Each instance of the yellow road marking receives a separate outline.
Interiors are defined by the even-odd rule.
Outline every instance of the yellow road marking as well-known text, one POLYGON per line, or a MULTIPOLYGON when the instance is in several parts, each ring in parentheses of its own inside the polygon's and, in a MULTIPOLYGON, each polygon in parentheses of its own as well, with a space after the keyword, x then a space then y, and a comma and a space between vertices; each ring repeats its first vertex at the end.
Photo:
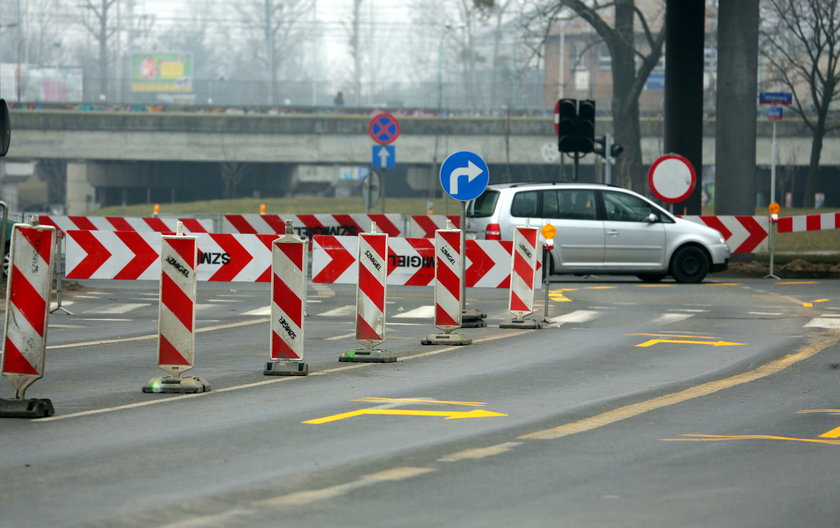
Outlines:
POLYGON ((840 438, 840 427, 836 428, 821 435, 820 434, 820 438, 831 438, 833 439, 840 438))
POLYGON ((618 287, 616 286, 595 286, 593 287, 587 287, 584 289, 593 289, 597 290, 604 289, 615 289, 618 287))
POLYGON ((742 285, 742 283, 704 283, 703 286, 738 286, 742 285))
POLYGON ((707 341, 685 340, 657 339, 653 339, 636 345, 636 347, 649 347, 656 344, 665 343, 688 344, 696 344, 716 346, 731 346, 744 345, 744 343, 729 342, 720 340, 718 341, 707 341))
POLYGON ((809 413, 840 413, 840 409, 817 409, 813 410, 802 410, 796 412, 802 414, 809 413))
POLYGON ((463 460, 480 459, 504 453, 509 451, 517 446, 522 445, 522 442, 508 442, 497 445, 481 448, 468 449, 445 456, 438 459, 439 462, 455 462, 463 460))
POLYGON ((813 304, 809 302, 805 302, 804 304, 803 302, 803 307, 813 307, 813 304))
POLYGON ((664 334, 642 333, 627 334, 633 336, 667 337, 683 338, 702 339, 721 339, 720 337, 712 336, 689 335, 675 334, 664 334))
POLYGON ((481 409, 477 409, 470 411, 463 411, 459 412, 447 411, 412 410, 396 409, 384 409, 373 408, 369 409, 362 409, 301 422, 305 424, 322 424, 364 415, 390 415, 413 416, 424 416, 447 417, 444 419, 461 419, 490 417, 507 416, 506 414, 498 413, 481 409))
MULTIPOLYGON (((556 439, 592 430, 659 409, 711 394, 772 375, 808 358, 837 343, 840 336, 819 336, 796 352, 788 355, 778 360, 772 361, 753 370, 727 378, 698 385, 685 390, 665 395, 641 402, 624 406, 604 413, 556 427, 520 436, 519 439, 556 439)), ((823 440, 824 443, 834 443, 830 440, 823 440)))
POLYGON ((788 437, 769 435, 710 435, 688 434, 683 436, 692 438, 670 438, 660 439, 661 441, 676 442, 709 442, 739 440, 773 440, 792 441, 810 443, 817 443, 833 445, 840 445, 840 440, 826 440, 803 438, 788 437))
POLYGON ((673 284, 637 284, 639 285, 635 285, 635 287, 642 288, 668 288, 676 286, 673 284))
POLYGON ((792 282, 794 281, 790 281, 786 282, 776 282, 777 285, 805 285, 820 284, 820 282, 816 281, 800 281, 792 282))
POLYGON ((827 302, 831 299, 816 299, 818 300, 813 300, 809 302, 804 302, 803 305, 805 307, 813 307, 813 303, 820 303, 827 302))
POLYGON ((421 399, 399 398, 369 397, 364 397, 362 398, 355 399, 351 401, 385 402, 406 402, 429 403, 433 403, 470 406, 483 406, 487 404, 483 402, 471 402, 449 401, 431 400, 421 399))
POLYGON ((566 289, 561 289, 549 290, 548 295, 551 300, 559 302, 572 302, 572 300, 566 297, 563 292, 577 291, 577 288, 570 288, 566 289))

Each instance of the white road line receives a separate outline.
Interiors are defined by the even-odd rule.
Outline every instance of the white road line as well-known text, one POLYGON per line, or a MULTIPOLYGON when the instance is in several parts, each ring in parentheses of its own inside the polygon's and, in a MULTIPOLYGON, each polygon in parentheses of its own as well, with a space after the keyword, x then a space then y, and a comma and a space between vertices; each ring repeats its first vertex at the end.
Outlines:
POLYGON ((345 306, 339 307, 316 315, 327 317, 342 317, 351 315, 355 314, 356 309, 355 305, 347 305, 345 306))
POLYGON ((245 312, 241 315, 248 316, 271 316, 271 306, 265 306, 256 309, 245 312))
POLYGON ((505 453, 517 446, 522 445, 522 442, 508 442, 497 445, 481 448, 474 448, 461 451, 439 458, 438 462, 455 462, 465 460, 481 459, 487 457, 505 453))
POLYGON ((775 312, 748 312, 748 315, 765 316, 781 316, 782 314, 783 313, 775 312))
POLYGON ((694 317, 694 314, 688 313, 665 313, 650 322, 652 325, 673 323, 683 321, 692 317, 694 317))
POLYGON ((127 303, 103 308, 99 308, 85 311, 82 313, 89 314, 114 314, 112 315, 124 314, 130 311, 143 307, 150 307, 151 303, 127 303))
POLYGON ((573 312, 553 317, 548 320, 556 326, 568 323, 583 323, 596 318, 600 313, 596 311, 586 310, 578 310, 573 312))
POLYGON ((813 319, 803 326, 805 327, 814 328, 837 329, 840 329, 840 319, 836 318, 819 317, 813 319))
POLYGON ((398 313, 392 317, 397 318, 418 318, 429 319, 434 318, 435 312, 435 307, 432 305, 425 305, 420 307, 410 310, 398 313))
POLYGON ((356 334, 355 331, 349 333, 325 338, 325 340, 339 340, 351 338, 354 338, 356 334))

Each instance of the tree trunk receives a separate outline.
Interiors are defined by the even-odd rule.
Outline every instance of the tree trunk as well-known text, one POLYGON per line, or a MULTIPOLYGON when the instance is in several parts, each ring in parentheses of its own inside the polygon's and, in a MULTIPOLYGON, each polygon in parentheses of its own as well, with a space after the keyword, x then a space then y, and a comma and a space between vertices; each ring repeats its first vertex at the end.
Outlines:
POLYGON ((823 141, 825 133, 825 118, 821 115, 813 131, 813 138, 809 165, 804 192, 803 206, 807 208, 811 208, 815 207, 815 193, 820 190, 820 164, 821 154, 823 147, 823 141))

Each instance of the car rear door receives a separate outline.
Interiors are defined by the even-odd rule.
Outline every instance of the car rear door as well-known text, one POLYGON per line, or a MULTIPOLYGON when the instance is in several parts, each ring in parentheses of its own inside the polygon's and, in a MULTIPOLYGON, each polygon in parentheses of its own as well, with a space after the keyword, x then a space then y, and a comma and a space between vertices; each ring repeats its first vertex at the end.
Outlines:
POLYGON ((605 211, 604 220, 605 242, 604 263, 605 269, 624 270, 665 270, 665 225, 659 220, 660 212, 646 201, 635 195, 618 191, 602 190, 601 194, 605 211), (650 222, 650 213, 656 214, 657 221, 650 222))
POLYGON ((604 224, 597 214, 596 192, 592 189, 550 189, 541 191, 542 223, 550 223, 557 228, 554 252, 555 271, 571 272, 601 268, 603 264, 605 239, 604 234, 604 224))

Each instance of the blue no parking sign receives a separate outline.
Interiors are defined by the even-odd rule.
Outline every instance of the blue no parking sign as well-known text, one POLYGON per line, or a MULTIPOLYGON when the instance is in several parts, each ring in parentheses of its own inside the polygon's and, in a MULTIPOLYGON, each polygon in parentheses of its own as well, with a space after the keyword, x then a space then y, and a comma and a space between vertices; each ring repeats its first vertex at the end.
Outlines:
POLYGON ((461 201, 468 201, 476 198, 483 193, 489 182, 489 170, 483 159, 475 153, 467 151, 460 151, 450 155, 442 164, 440 170, 440 180, 443 190, 454 199, 461 201))

